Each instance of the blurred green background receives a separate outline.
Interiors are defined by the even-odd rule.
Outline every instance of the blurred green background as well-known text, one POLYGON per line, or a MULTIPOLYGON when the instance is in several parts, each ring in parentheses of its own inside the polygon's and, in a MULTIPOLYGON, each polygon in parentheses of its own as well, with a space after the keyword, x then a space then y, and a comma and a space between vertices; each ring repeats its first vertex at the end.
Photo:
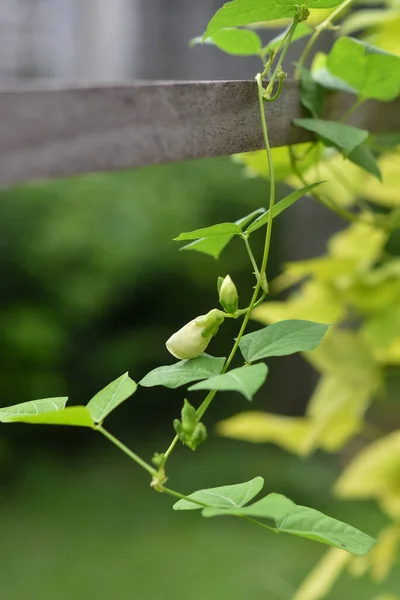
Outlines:
MULTIPOLYGON (((220 261, 192 252, 181 252, 173 238, 182 231, 241 217, 266 203, 266 182, 245 179, 228 157, 43 183, 0 191, 0 267, 2 283, 0 301, 0 398, 3 406, 38 398, 68 395, 72 404, 84 403, 102 387, 126 371, 137 381, 153 367, 173 362, 163 343, 182 324, 217 305, 216 278, 229 272, 240 290, 250 291, 253 284, 248 258, 238 239, 223 253, 220 261)), ((1 427, 0 450, 1 488, 0 598, 7 600, 134 599, 146 599, 287 600, 326 547, 289 536, 275 536, 235 519, 203 520, 198 513, 174 513, 171 500, 149 489, 147 476, 92 431, 7 424, 1 427)), ((206 416, 211 440, 194 454, 180 447, 169 461, 170 487, 189 493, 199 488, 240 482, 261 474, 266 479, 266 490, 284 493, 298 503, 312 506, 374 534, 386 520, 372 503, 336 503, 329 492, 340 467, 340 458, 320 454, 303 461, 268 445, 258 446, 218 439, 213 433, 213 423, 249 406, 238 394, 220 394, 206 416)), ((108 429, 148 460, 154 451, 163 451, 172 437, 172 421, 180 411, 184 393, 158 388, 142 389, 108 419, 108 429)), ((315 380, 315 374, 298 356, 271 360, 269 380, 254 402, 254 408, 301 415, 315 380)), ((308 214, 310 199, 302 199, 290 215, 279 217, 274 232, 271 273, 277 275, 282 260, 301 258, 319 250, 306 238, 294 255, 288 255, 287 248, 293 246, 293 231, 302 232, 299 214, 308 214)), ((378 591, 366 580, 342 579, 328 599, 372 599, 378 591)), ((214 355, 225 356, 238 325, 229 321, 209 348, 214 355)), ((397 568, 386 585, 388 591, 400 590, 400 572, 397 568)), ((326 232, 339 226, 330 216, 326 232)), ((325 240, 320 234, 317 241, 322 252, 325 240)), ((313 219, 322 209, 312 205, 313 219)))

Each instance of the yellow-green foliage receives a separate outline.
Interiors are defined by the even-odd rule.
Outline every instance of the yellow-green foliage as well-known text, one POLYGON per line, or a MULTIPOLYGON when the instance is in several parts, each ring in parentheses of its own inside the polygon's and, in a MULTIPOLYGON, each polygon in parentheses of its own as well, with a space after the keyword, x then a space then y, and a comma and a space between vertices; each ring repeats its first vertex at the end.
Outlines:
MULTIPOLYGON (((304 145, 293 150, 299 156, 297 177, 293 175, 288 148, 274 150, 278 168, 278 180, 298 186, 299 176, 305 180, 328 180, 317 189, 337 207, 347 209, 356 204, 361 210, 361 218, 334 236, 327 244, 327 253, 322 257, 286 264, 282 273, 271 285, 272 292, 276 294, 297 285, 286 301, 272 300, 258 307, 252 316, 266 325, 285 319, 305 319, 334 325, 318 349, 304 357, 320 374, 320 379, 309 401, 304 417, 287 417, 264 412, 244 412, 219 423, 218 430, 221 435, 256 443, 274 443, 286 450, 301 455, 307 455, 319 448, 328 452, 337 452, 366 427, 366 414, 373 401, 383 395, 387 367, 400 365, 400 259, 386 254, 384 249, 391 231, 400 225, 400 147, 389 149, 381 154, 378 160, 384 184, 335 152, 304 145), (365 200, 392 213, 384 227, 365 200)), ((369 575, 377 584, 384 581, 397 561, 400 547, 400 430, 379 437, 375 442, 364 446, 350 462, 336 482, 333 492, 342 499, 374 499, 391 521, 380 531, 376 547, 365 557, 353 557, 338 549, 328 550, 297 592, 293 600, 320 600, 328 594, 338 577, 347 569, 354 576, 369 575)), ((385 50, 400 54, 400 6, 393 0, 389 0, 381 11, 366 9, 351 14, 343 21, 343 31, 347 34, 366 27, 366 39, 385 50)), ((266 157, 259 152, 238 157, 250 176, 266 175, 266 157)), ((400 600, 392 594, 378 593, 376 600, 400 600)))

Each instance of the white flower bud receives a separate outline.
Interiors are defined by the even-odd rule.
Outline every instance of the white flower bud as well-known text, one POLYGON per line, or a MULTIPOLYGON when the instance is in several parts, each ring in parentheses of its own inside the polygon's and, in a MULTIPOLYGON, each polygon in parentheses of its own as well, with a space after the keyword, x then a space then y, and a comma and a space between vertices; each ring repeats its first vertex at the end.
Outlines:
POLYGON ((178 359, 194 359, 201 355, 206 349, 212 338, 217 331, 219 326, 224 320, 223 314, 215 308, 206 315, 202 315, 191 321, 174 334, 167 340, 166 345, 169 352, 178 359))
POLYGON ((235 285, 228 274, 223 280, 219 288, 219 300, 221 305, 226 311, 228 313, 232 314, 236 312, 238 308, 238 293, 235 285))

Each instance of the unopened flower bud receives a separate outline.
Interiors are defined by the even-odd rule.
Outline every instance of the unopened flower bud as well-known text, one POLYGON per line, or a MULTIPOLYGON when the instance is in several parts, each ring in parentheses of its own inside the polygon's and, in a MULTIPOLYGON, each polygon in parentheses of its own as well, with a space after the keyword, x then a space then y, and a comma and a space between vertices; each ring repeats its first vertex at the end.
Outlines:
POLYGON ((223 280, 219 288, 219 300, 221 305, 227 313, 232 314, 236 312, 238 308, 238 293, 235 285, 228 274, 223 280))
POLYGON ((214 309, 206 315, 202 315, 191 321, 174 334, 167 340, 166 345, 169 352, 178 359, 193 359, 198 357, 205 351, 213 336, 214 336, 224 319, 223 313, 216 309, 214 309))
POLYGON ((184 400, 184 405, 181 412, 182 425, 181 428, 184 433, 192 434, 196 426, 197 420, 197 416, 196 409, 191 405, 187 399, 184 400))
POLYGON ((185 399, 181 414, 181 420, 177 419, 174 420, 174 429, 181 442, 192 450, 195 451, 199 445, 207 439, 207 431, 203 423, 197 421, 197 413, 195 408, 185 399))
POLYGON ((193 451, 195 451, 199 445, 205 442, 207 438, 207 432, 206 428, 203 423, 199 422, 196 426, 192 434, 190 442, 188 445, 193 451))

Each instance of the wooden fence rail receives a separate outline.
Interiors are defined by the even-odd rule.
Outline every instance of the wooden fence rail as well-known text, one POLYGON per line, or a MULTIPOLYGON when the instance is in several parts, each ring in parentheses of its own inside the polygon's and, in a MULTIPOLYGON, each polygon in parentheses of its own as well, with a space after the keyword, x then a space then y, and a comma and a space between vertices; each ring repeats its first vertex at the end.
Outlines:
MULTIPOLYGON (((112 171, 166 162, 237 153, 259 149, 262 145, 256 84, 252 81, 219 81, 215 82, 137 82, 125 85, 68 87, 57 84, 44 86, 16 85, 0 91, 0 185, 4 186, 33 179, 76 175, 82 173, 112 171)), ((266 107, 272 146, 279 146, 311 139, 309 133, 292 126, 291 120, 301 115, 298 82, 287 81, 277 102, 266 107)), ((386 104, 367 102, 354 115, 350 123, 378 132, 400 130, 400 99, 386 104)), ((326 104, 326 118, 336 119, 355 99, 348 95, 331 93, 326 104)))

